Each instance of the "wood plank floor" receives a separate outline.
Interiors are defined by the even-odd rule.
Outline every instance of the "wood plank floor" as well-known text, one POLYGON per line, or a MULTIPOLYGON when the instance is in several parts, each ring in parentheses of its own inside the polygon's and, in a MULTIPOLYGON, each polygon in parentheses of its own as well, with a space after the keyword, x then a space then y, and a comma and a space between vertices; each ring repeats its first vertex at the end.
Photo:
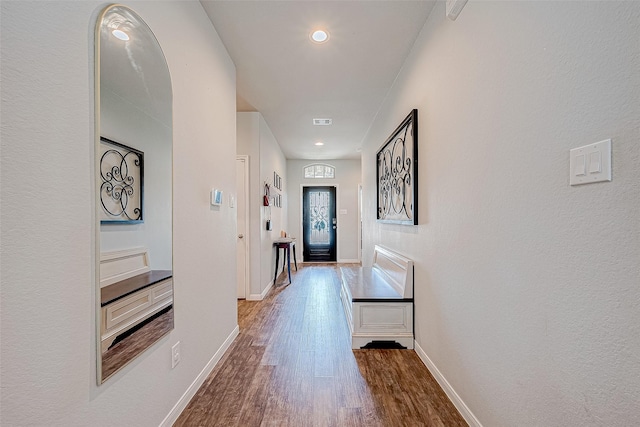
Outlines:
POLYGON ((240 334, 176 422, 175 426, 461 426, 467 425, 413 350, 351 350, 350 338, 339 297, 338 266, 299 264, 299 270, 292 273, 292 285, 285 285, 283 274, 278 279, 278 286, 272 290, 264 301, 239 301, 239 316, 240 334))

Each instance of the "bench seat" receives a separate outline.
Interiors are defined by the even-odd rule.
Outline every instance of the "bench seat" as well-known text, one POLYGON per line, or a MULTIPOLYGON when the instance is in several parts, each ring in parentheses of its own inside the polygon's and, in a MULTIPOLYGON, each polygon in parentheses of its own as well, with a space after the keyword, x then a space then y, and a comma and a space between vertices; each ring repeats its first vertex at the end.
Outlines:
POLYGON ((374 263, 372 268, 354 267, 341 267, 341 299, 352 338, 352 349, 380 346, 414 349, 413 318, 413 265, 412 261, 394 252, 377 245, 374 252, 374 263))
POLYGON ((391 302, 406 301, 411 302, 414 298, 406 298, 402 295, 386 281, 384 275, 376 268, 348 267, 341 267, 342 281, 349 284, 347 291, 348 291, 352 302, 369 302, 373 301, 380 302, 391 302))

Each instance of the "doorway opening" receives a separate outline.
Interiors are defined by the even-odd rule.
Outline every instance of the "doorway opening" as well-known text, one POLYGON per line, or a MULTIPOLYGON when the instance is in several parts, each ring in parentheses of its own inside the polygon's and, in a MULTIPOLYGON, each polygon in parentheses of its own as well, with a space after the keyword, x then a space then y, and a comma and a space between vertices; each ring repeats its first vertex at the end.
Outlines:
POLYGON ((336 242, 337 243, 336 186, 305 186, 303 189, 303 257, 305 262, 335 262, 337 259, 336 242))

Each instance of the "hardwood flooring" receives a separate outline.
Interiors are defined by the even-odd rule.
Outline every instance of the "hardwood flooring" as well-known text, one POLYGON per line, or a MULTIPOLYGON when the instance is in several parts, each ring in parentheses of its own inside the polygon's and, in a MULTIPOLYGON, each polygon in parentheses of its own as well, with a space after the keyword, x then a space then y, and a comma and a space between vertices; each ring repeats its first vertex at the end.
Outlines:
POLYGON ((298 264, 300 270, 292 272, 292 285, 286 285, 280 276, 278 284, 263 301, 238 301, 240 334, 176 422, 175 426, 441 426, 463 426, 467 425, 413 350, 351 350, 350 337, 339 297, 338 265, 298 264))

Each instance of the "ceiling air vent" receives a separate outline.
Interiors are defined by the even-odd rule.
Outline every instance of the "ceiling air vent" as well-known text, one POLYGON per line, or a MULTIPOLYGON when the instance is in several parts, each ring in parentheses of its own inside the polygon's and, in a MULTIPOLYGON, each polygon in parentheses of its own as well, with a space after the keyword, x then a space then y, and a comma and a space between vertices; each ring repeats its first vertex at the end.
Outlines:
POLYGON ((317 126, 325 126, 332 125, 332 119, 328 118, 314 118, 313 120, 313 124, 317 126))

